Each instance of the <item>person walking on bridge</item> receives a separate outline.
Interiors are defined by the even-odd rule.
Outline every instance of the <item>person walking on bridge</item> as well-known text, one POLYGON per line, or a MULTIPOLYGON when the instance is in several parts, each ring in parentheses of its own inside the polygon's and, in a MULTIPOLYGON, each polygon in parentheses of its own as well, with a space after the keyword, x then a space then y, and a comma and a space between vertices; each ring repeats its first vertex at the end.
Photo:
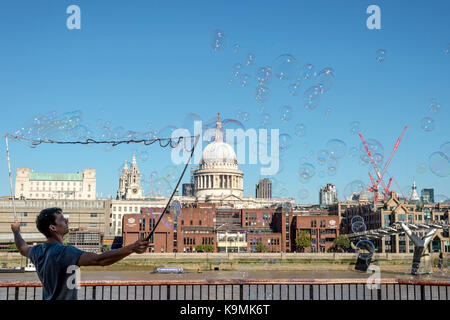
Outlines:
POLYGON ((84 266, 105 266, 110 265, 124 258, 132 253, 144 253, 149 245, 149 241, 139 240, 127 246, 99 254, 83 251, 73 246, 63 244, 63 236, 69 232, 68 219, 64 218, 61 208, 48 208, 41 211, 36 220, 37 229, 47 238, 47 241, 41 244, 33 246, 29 246, 23 239, 20 234, 20 226, 17 220, 11 225, 15 243, 21 255, 29 258, 36 268, 37 273, 43 287, 42 296, 44 300, 77 300, 78 290, 77 286, 73 284, 74 272, 78 272, 79 267, 84 266))

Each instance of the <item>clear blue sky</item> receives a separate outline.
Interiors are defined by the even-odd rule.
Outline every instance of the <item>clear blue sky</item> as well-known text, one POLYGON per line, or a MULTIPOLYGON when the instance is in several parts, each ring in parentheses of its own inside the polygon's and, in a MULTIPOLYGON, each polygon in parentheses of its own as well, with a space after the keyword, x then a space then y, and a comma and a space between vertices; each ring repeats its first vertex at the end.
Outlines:
MULTIPOLYGON (((84 124, 94 129, 99 119, 132 131, 146 132, 149 122, 157 130, 169 125, 181 127, 187 113, 195 113, 206 121, 221 112, 223 118, 236 119, 238 108, 249 113, 249 121, 242 122, 246 129, 259 127, 261 105, 272 118, 271 126, 292 137, 292 146, 282 155, 283 169, 276 177, 276 190, 287 189, 286 195, 305 203, 317 203, 319 188, 327 183, 336 184, 341 200, 346 184, 357 179, 369 185, 368 166, 360 166, 358 158, 349 156, 349 149, 361 145, 359 137, 350 133, 350 122, 359 120, 364 138, 378 140, 383 146, 386 160, 404 125, 408 128, 389 169, 402 188, 411 184, 414 176, 419 189, 433 187, 436 194, 450 195, 450 176, 439 177, 426 168, 425 173, 417 168, 422 163, 428 163, 428 157, 450 139, 450 55, 444 52, 450 42, 450 1, 146 1, 4 1, 0 5, 0 96, 2 132, 11 132, 26 125, 31 118, 55 110, 58 114, 81 109, 84 124), (335 81, 330 91, 325 93, 316 110, 306 110, 302 104, 303 92, 315 83, 313 79, 301 84, 299 96, 288 95, 287 82, 271 78, 269 100, 262 104, 255 100, 255 70, 261 66, 272 66, 275 59, 282 54, 292 54, 301 65, 311 63, 319 70, 328 66, 335 70, 335 81), (317 159, 317 154, 331 138, 345 141, 347 153, 339 162, 337 173, 331 177, 317 159), (255 55, 255 65, 243 69, 252 77, 244 88, 235 80, 230 86, 235 62, 244 64, 247 52, 255 55), (381 30, 368 30, 366 8, 373 3, 381 7, 381 30), (81 7, 81 30, 68 30, 66 9, 71 3, 81 7), (315 174, 306 184, 299 180, 299 159, 304 157, 316 167, 315 174), (227 48, 214 52, 209 44, 213 29, 223 29, 227 38, 227 48), (293 107, 293 118, 285 123, 280 120, 279 107, 284 105, 293 107), (425 116, 435 120, 435 130, 428 132, 422 130, 420 123, 425 116), (297 123, 306 124, 307 132, 303 138, 295 137, 294 128, 297 123), (438 115, 430 112, 429 105, 434 97, 442 107, 438 115), (376 51, 381 48, 388 52, 382 64, 376 60, 376 51), (240 52, 236 55, 231 48, 235 44, 240 44, 240 52), (301 200, 298 194, 303 188, 309 191, 301 200)), ((139 152, 138 164, 146 180, 153 170, 161 174, 171 165, 170 150, 157 147, 120 146, 106 152, 100 147, 42 145, 33 150, 22 143, 10 143, 13 175, 18 167, 29 167, 38 172, 74 172, 87 168, 97 168, 97 190, 105 195, 115 195, 118 185, 118 170, 125 160, 131 161, 133 150, 147 151, 150 157, 145 161, 139 152)), ((243 165, 245 195, 254 195, 255 184, 260 177, 258 165, 243 165)), ((4 138, 0 146, 0 194, 9 195, 9 187, 4 138)))

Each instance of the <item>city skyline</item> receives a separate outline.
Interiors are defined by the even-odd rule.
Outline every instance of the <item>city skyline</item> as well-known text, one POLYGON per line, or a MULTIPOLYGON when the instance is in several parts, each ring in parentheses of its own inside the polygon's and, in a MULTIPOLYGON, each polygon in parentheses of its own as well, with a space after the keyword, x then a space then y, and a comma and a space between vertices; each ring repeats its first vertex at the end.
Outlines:
MULTIPOLYGON (((260 165, 240 164, 238 168, 244 172, 244 196, 254 196, 254 185, 263 177, 273 180, 273 196, 294 198, 298 203, 318 203, 318 190, 328 183, 335 184, 341 202, 349 183, 361 180, 366 188, 370 186, 368 171, 375 175, 368 163, 359 164, 364 155, 357 131, 361 132, 366 140, 377 140, 382 147, 382 163, 386 161, 404 125, 408 127, 384 179, 385 183, 393 175, 401 188, 410 187, 414 178, 418 190, 434 188, 436 202, 450 196, 450 185, 447 164, 438 163, 437 174, 431 172, 429 157, 443 148, 450 139, 450 129, 444 122, 450 117, 448 83, 449 66, 448 41, 440 31, 449 29, 450 23, 445 17, 450 8, 448 2, 438 1, 431 6, 424 2, 379 2, 382 14, 381 30, 370 30, 366 27, 367 5, 356 1, 317 4, 286 1, 282 4, 263 4, 256 13, 251 3, 218 2, 188 5, 177 1, 178 9, 173 11, 170 4, 138 2, 131 4, 79 1, 82 17, 81 30, 69 30, 66 26, 68 2, 33 4, 18 1, 2 4, 2 20, 5 25, 0 31, 0 38, 8 44, 0 55, 5 62, 0 76, 1 102, 5 114, 0 121, 3 131, 13 134, 18 129, 30 126, 32 118, 54 111, 57 118, 79 109, 80 122, 101 137, 105 126, 138 132, 157 132, 159 137, 167 137, 175 127, 191 129, 194 119, 209 124, 219 112, 230 128, 258 129, 262 127, 279 129, 284 138, 281 156, 281 172, 273 176, 260 176, 260 165), (311 109, 304 108, 304 92, 318 83, 318 77, 302 78, 297 95, 290 95, 294 81, 279 80, 275 75, 277 58, 287 54, 296 58, 299 68, 311 63, 317 73, 329 67, 335 72, 332 86, 320 96, 320 103, 311 109), (270 82, 265 83, 270 92, 267 102, 260 103, 255 97, 260 67, 270 66, 273 72, 270 82), (222 50, 213 50, 210 39, 217 34, 214 30, 223 30, 227 41, 222 50), (298 172, 304 162, 314 166, 312 177, 301 179, 298 172), (336 160, 324 158, 323 150, 344 153, 336 160), (385 49, 385 56, 379 57, 380 49, 385 49), (427 117, 435 121, 421 123, 427 117), (33 45, 33 55, 27 48, 33 45)), ((38 172, 75 172, 87 168, 97 168, 97 192, 114 196, 118 187, 120 170, 135 151, 144 180, 143 191, 151 190, 150 174, 178 176, 184 166, 178 165, 174 171, 169 149, 157 146, 121 145, 114 147, 41 145, 33 149, 22 143, 9 142, 13 178, 18 167, 28 167, 38 172)), ((4 138, 2 139, 0 157, 1 195, 10 195, 4 138)), ((188 172, 181 183, 190 181, 188 172)), ((54 138, 74 138, 66 134, 54 138)), ((391 189, 398 191, 394 181, 391 189)))

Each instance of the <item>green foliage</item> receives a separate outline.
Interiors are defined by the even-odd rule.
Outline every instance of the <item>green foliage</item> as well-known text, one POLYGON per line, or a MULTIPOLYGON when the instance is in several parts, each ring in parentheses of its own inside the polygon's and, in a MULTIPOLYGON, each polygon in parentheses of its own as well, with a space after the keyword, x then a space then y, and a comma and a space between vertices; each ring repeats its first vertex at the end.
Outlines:
POLYGON ((111 249, 110 250, 110 246, 106 245, 103 245, 102 247, 104 251, 110 251, 111 249))
POLYGON ((10 244, 12 245, 8 246, 8 250, 11 250, 18 251, 18 249, 16 245, 14 244, 10 244))
POLYGON ((196 252, 214 252, 214 245, 208 244, 204 244, 206 245, 197 245, 195 248, 196 252))
POLYGON ((343 251, 345 249, 349 248, 350 246, 350 242, 349 238, 344 235, 339 235, 334 241, 334 246, 343 251))
POLYGON ((301 249, 303 250, 305 248, 311 246, 311 239, 310 234, 306 231, 301 231, 297 234, 297 238, 295 240, 296 246, 301 249))
POLYGON ((268 249, 267 245, 266 247, 262 242, 259 242, 255 248, 257 252, 266 252, 268 249))

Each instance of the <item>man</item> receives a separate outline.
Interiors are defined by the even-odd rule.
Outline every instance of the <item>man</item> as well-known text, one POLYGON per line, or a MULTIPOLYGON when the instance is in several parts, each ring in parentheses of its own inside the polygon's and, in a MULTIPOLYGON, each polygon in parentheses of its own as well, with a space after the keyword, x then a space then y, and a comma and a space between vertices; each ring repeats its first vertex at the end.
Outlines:
POLYGON ((43 300, 77 300, 77 288, 73 283, 73 272, 77 270, 79 266, 105 266, 110 265, 124 258, 132 253, 143 253, 149 245, 149 241, 139 240, 134 243, 116 250, 113 250, 99 254, 89 252, 85 252, 73 246, 63 244, 63 236, 68 233, 68 220, 64 218, 61 208, 49 208, 41 211, 36 220, 37 229, 46 236, 47 242, 33 246, 29 246, 22 238, 20 234, 20 226, 17 220, 11 226, 14 236, 15 243, 21 254, 31 260, 35 266, 40 280, 43 286, 43 300))

